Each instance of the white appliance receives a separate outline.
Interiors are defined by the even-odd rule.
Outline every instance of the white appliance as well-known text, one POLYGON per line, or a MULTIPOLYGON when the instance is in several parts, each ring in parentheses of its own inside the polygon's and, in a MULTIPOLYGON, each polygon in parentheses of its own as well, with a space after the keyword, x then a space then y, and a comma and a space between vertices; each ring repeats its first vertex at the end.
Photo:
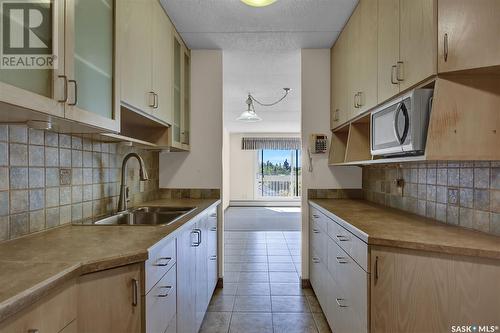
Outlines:
POLYGON ((374 110, 371 115, 371 154, 375 156, 393 156, 420 155, 424 153, 428 126, 432 103, 433 89, 416 89, 391 101, 374 110))

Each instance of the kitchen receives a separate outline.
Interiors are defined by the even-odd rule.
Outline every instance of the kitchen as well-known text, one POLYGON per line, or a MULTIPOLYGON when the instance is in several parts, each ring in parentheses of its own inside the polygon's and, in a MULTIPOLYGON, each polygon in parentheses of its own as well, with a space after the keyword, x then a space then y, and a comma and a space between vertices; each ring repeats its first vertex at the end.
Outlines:
MULTIPOLYGON (((194 1, 118 0, 2 1, 2 65, 0 69, 0 327, 0 332, 237 332, 230 322, 211 328, 204 324, 214 294, 224 292, 226 237, 224 230, 225 193, 224 148, 224 50, 212 40, 203 13, 218 14, 221 21, 226 7, 231 13, 274 22, 273 16, 286 8, 310 21, 316 18, 301 11, 308 9, 285 0, 221 1, 217 8, 194 1), (195 33, 184 28, 180 10, 206 31, 195 33), (29 57, 36 59, 35 66, 26 66, 29 57)), ((303 150, 316 148, 311 133, 328 133, 327 152, 302 156, 303 166, 312 165, 312 171, 302 173, 302 258, 300 280, 303 292, 317 297, 319 312, 304 314, 287 326, 270 313, 270 326, 257 332, 451 332, 463 329, 498 331, 500 323, 500 115, 498 107, 500 100, 500 3, 496 0, 361 0, 336 3, 346 14, 328 34, 327 44, 300 44, 302 117, 301 138, 303 150)), ((319 14, 329 1, 312 7, 319 14)))

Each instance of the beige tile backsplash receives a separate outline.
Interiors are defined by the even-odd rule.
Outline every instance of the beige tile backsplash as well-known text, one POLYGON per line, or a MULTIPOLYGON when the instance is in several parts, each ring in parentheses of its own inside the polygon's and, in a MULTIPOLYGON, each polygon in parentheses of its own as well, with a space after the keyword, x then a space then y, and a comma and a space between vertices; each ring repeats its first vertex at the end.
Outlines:
POLYGON ((150 180, 144 183, 144 192, 140 191, 139 171, 137 161, 133 159, 128 163, 127 179, 130 190, 131 205, 158 198, 159 160, 158 153, 133 148, 116 143, 104 143, 92 140, 76 135, 57 134, 52 132, 30 129, 23 125, 0 125, 0 241, 17 238, 27 234, 69 223, 74 220, 108 214, 116 209, 119 192, 121 169, 121 162, 125 154, 134 151, 139 153, 145 161, 150 180))
POLYGON ((441 222, 473 229, 492 234, 500 235, 500 161, 480 161, 478 162, 427 162, 363 167, 363 187, 365 199, 384 205, 400 209, 431 218, 435 219, 441 222), (404 179, 404 186, 400 189, 396 184, 395 179, 404 179))

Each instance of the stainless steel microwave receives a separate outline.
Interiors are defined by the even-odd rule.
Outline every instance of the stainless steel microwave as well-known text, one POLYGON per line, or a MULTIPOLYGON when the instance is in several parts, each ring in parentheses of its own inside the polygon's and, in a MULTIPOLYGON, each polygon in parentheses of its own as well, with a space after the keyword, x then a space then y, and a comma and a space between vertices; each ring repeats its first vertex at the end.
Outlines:
POLYGON ((433 89, 416 89, 383 105, 372 112, 371 117, 371 154, 375 156, 393 156, 420 155, 424 153, 428 126, 432 103, 433 89))

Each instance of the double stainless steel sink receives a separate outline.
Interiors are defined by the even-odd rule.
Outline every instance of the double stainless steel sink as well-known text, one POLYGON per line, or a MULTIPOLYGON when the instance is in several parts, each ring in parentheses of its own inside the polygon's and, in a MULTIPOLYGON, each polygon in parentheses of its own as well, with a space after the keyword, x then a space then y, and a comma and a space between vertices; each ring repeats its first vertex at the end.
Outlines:
POLYGON ((196 207, 165 207, 143 206, 127 210, 129 211, 120 212, 110 216, 96 220, 84 220, 73 224, 82 225, 125 225, 136 226, 159 225, 167 225, 175 222, 184 216, 196 209, 196 207))

